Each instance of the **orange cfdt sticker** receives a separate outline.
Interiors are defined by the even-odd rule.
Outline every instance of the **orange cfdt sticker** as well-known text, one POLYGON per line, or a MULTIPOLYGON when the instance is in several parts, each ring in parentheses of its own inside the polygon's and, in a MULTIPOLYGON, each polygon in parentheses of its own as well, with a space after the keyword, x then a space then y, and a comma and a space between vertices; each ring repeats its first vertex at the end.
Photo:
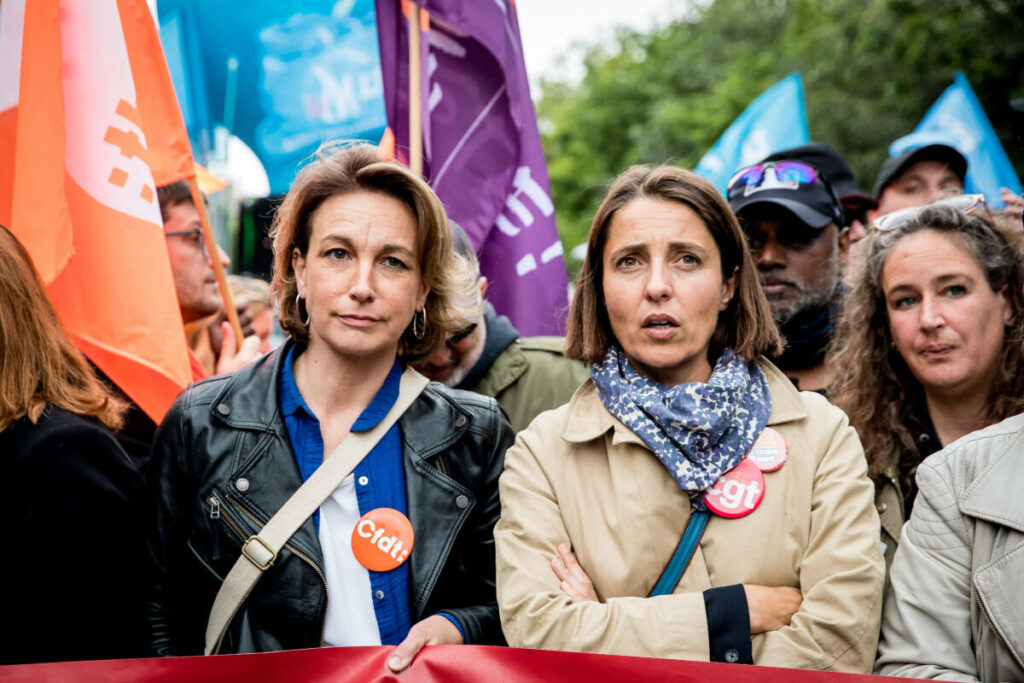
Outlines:
POLYGON ((389 571, 396 568, 406 561, 414 546, 414 531, 408 518, 396 509, 383 507, 371 510, 362 516, 356 524, 352 534, 352 550, 357 561, 369 570, 380 572, 389 571))

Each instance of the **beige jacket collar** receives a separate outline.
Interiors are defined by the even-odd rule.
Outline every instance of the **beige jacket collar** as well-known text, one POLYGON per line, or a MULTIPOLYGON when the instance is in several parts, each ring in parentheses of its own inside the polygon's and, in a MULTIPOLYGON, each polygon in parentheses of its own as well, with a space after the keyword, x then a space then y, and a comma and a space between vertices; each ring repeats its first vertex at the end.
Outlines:
MULTIPOLYGON (((612 444, 633 443, 644 445, 643 441, 604 407, 593 381, 589 378, 574 394, 566 411, 561 433, 562 438, 570 442, 579 443, 590 441, 602 436, 610 429, 614 430, 612 444)), ((772 401, 772 409, 767 425, 771 426, 806 418, 808 414, 798 391, 787 377, 766 359, 761 358, 758 362, 766 376, 772 401)))

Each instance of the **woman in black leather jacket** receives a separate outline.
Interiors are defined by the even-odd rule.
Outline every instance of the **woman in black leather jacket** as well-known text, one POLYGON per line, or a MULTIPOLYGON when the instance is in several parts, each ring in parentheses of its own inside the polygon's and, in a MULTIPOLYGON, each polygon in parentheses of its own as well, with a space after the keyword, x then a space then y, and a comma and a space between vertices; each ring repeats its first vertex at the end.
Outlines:
MULTIPOLYGON (((200 654, 212 602, 247 537, 256 533, 350 432, 372 428, 394 403, 402 366, 434 354, 467 315, 452 295, 455 278, 473 276, 452 252, 444 209, 428 185, 398 164, 381 160, 375 147, 357 145, 324 149, 299 174, 276 217, 274 227, 275 274, 273 285, 282 325, 292 338, 284 347, 243 370, 195 384, 179 398, 159 428, 150 474, 150 595, 147 603, 150 646, 159 655, 200 654)), ((500 512, 497 482, 513 432, 494 400, 431 383, 349 476, 291 538, 238 611, 222 642, 220 652, 250 652, 334 645, 399 644, 388 666, 401 671, 425 644, 499 644, 502 640, 495 598, 492 530, 500 512), (411 520, 415 544, 406 561, 390 571, 373 571, 358 563, 352 540, 359 516, 380 508, 396 508, 411 520)))
POLYGON ((40 662, 143 656, 141 585, 142 548, 137 507, 144 480, 111 433, 121 425, 125 406, 104 387, 63 328, 27 252, 10 231, 0 225, 0 517, 4 525, 3 539, 7 554, 0 566, 0 665, 40 662))

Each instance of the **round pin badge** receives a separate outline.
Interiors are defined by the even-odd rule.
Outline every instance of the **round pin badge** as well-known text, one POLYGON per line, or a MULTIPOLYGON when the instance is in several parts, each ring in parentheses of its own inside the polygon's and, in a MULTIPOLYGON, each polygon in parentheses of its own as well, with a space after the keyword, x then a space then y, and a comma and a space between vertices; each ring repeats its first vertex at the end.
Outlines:
POLYGON ((788 447, 784 438, 776 430, 766 427, 761 432, 748 454, 748 458, 763 472, 772 472, 778 470, 785 464, 788 454, 788 447))
POLYGON ((736 518, 751 514, 760 504, 765 494, 765 482, 763 472, 748 458, 744 458, 736 467, 722 475, 706 493, 705 502, 707 508, 717 515, 727 518, 736 518))
POLYGON ((359 519, 353 530, 351 543, 354 555, 358 562, 369 570, 380 572, 389 571, 396 568, 406 561, 414 545, 414 532, 410 521, 404 514, 392 508, 383 507, 370 510, 359 519))

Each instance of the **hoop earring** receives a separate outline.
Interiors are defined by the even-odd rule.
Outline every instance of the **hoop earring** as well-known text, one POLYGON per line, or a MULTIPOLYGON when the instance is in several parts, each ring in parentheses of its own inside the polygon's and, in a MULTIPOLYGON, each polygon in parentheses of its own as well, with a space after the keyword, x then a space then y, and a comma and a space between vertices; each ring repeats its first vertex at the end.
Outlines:
POLYGON ((412 331, 415 338, 421 339, 425 333, 426 327, 426 307, 424 304, 423 308, 415 312, 412 321, 412 331))
POLYGON ((308 309, 306 316, 304 320, 302 320, 301 315, 301 295, 297 293, 295 300, 296 308, 296 312, 300 317, 300 321, 304 327, 309 327, 310 319, 308 313, 308 309))

